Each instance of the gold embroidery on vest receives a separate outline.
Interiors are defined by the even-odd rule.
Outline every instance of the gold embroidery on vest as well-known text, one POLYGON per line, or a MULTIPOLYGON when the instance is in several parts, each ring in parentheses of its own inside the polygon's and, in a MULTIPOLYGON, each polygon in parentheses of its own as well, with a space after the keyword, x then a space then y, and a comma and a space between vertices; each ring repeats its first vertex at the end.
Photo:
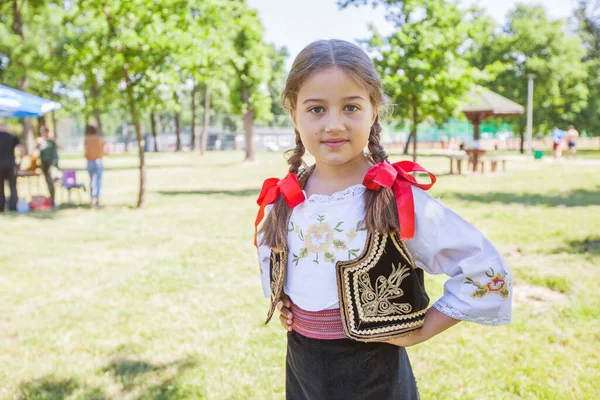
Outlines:
MULTIPOLYGON (((363 254, 357 259, 346 262, 338 262, 338 291, 344 330, 347 337, 366 342, 385 340, 402 336, 406 333, 422 326, 424 322, 423 317, 427 312, 427 308, 416 312, 372 317, 366 315, 360 296, 356 298, 359 321, 370 322, 398 321, 394 325, 377 328, 360 329, 355 323, 353 307, 349 303, 353 293, 359 293, 359 279, 354 279, 354 286, 350 287, 349 276, 354 275, 358 277, 366 273, 376 265, 383 253, 388 238, 392 238, 396 248, 404 255, 411 254, 404 250, 404 245, 397 241, 394 235, 374 233, 369 235, 363 254), (420 319, 414 321, 415 317, 420 319)), ((400 268, 400 275, 407 270, 400 268)), ((412 257, 408 256, 407 259, 414 263, 412 257)))
POLYGON ((409 272, 410 268, 406 266, 397 267, 392 264, 392 272, 389 277, 381 276, 377 277, 375 284, 375 289, 373 289, 368 271, 361 273, 358 278, 360 296, 364 315, 368 317, 387 316, 393 314, 407 314, 412 310, 412 306, 408 303, 393 304, 390 300, 401 298, 405 293, 400 287, 403 280, 410 275, 409 272))

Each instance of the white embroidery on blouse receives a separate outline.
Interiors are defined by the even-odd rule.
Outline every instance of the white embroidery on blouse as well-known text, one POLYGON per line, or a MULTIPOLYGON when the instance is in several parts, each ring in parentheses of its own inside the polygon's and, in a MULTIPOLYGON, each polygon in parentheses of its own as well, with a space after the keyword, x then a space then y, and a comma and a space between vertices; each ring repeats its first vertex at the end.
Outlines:
POLYGON ((358 196, 363 194, 366 188, 362 184, 358 184, 349 187, 343 190, 336 192, 331 195, 313 194, 308 198, 307 202, 311 204, 320 203, 328 203, 358 196))

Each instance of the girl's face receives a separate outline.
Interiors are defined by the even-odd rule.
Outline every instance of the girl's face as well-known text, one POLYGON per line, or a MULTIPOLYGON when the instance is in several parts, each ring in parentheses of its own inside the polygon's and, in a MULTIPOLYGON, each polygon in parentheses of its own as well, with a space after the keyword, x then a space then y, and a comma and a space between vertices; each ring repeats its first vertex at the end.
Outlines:
POLYGON ((375 121, 376 111, 371 103, 369 93, 346 73, 337 67, 332 67, 315 72, 307 78, 300 88, 297 99, 296 108, 289 110, 295 126, 307 151, 315 157, 316 162, 333 166, 339 166, 354 161, 359 157, 364 157, 363 151, 368 142, 371 127, 375 121))

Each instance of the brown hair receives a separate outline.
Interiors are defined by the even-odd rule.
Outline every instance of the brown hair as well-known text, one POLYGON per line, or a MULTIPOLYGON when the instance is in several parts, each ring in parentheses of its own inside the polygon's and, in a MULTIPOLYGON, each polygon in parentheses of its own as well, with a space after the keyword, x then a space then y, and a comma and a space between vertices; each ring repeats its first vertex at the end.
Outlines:
POLYGON ((89 125, 89 124, 85 126, 85 134, 88 135, 96 135, 97 133, 97 128, 93 125, 89 125))
MULTIPOLYGON (((313 42, 303 49, 295 59, 282 94, 282 105, 287 108, 295 109, 298 93, 303 83, 313 72, 335 66, 348 74, 369 92, 371 102, 375 110, 380 111, 387 103, 380 79, 369 56, 357 46, 345 41, 332 39, 313 42)), ((365 221, 367 230, 388 233, 400 230, 395 200, 392 190, 383 188, 378 191, 366 190, 364 195, 365 209, 365 221)), ((259 231, 263 236, 260 244, 277 249, 287 249, 288 222, 292 211, 281 195, 277 200, 259 231)), ((286 152, 286 158, 289 165, 289 171, 299 175, 301 185, 304 186, 314 167, 307 167, 302 158, 306 152, 298 131, 295 129, 295 148, 286 152)), ((369 154, 367 156, 370 162, 376 163, 387 160, 387 155, 380 142, 379 112, 371 128, 368 143, 369 154)))

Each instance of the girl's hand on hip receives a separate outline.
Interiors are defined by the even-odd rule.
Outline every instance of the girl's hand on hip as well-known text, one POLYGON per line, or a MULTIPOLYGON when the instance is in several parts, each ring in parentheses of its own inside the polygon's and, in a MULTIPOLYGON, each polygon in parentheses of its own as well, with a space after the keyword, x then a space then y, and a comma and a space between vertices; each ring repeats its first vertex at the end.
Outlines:
POLYGON ((287 331, 292 331, 293 314, 290 309, 291 307, 291 301, 289 297, 285 294, 283 294, 280 300, 276 306, 280 313, 279 319, 283 327, 287 331))

